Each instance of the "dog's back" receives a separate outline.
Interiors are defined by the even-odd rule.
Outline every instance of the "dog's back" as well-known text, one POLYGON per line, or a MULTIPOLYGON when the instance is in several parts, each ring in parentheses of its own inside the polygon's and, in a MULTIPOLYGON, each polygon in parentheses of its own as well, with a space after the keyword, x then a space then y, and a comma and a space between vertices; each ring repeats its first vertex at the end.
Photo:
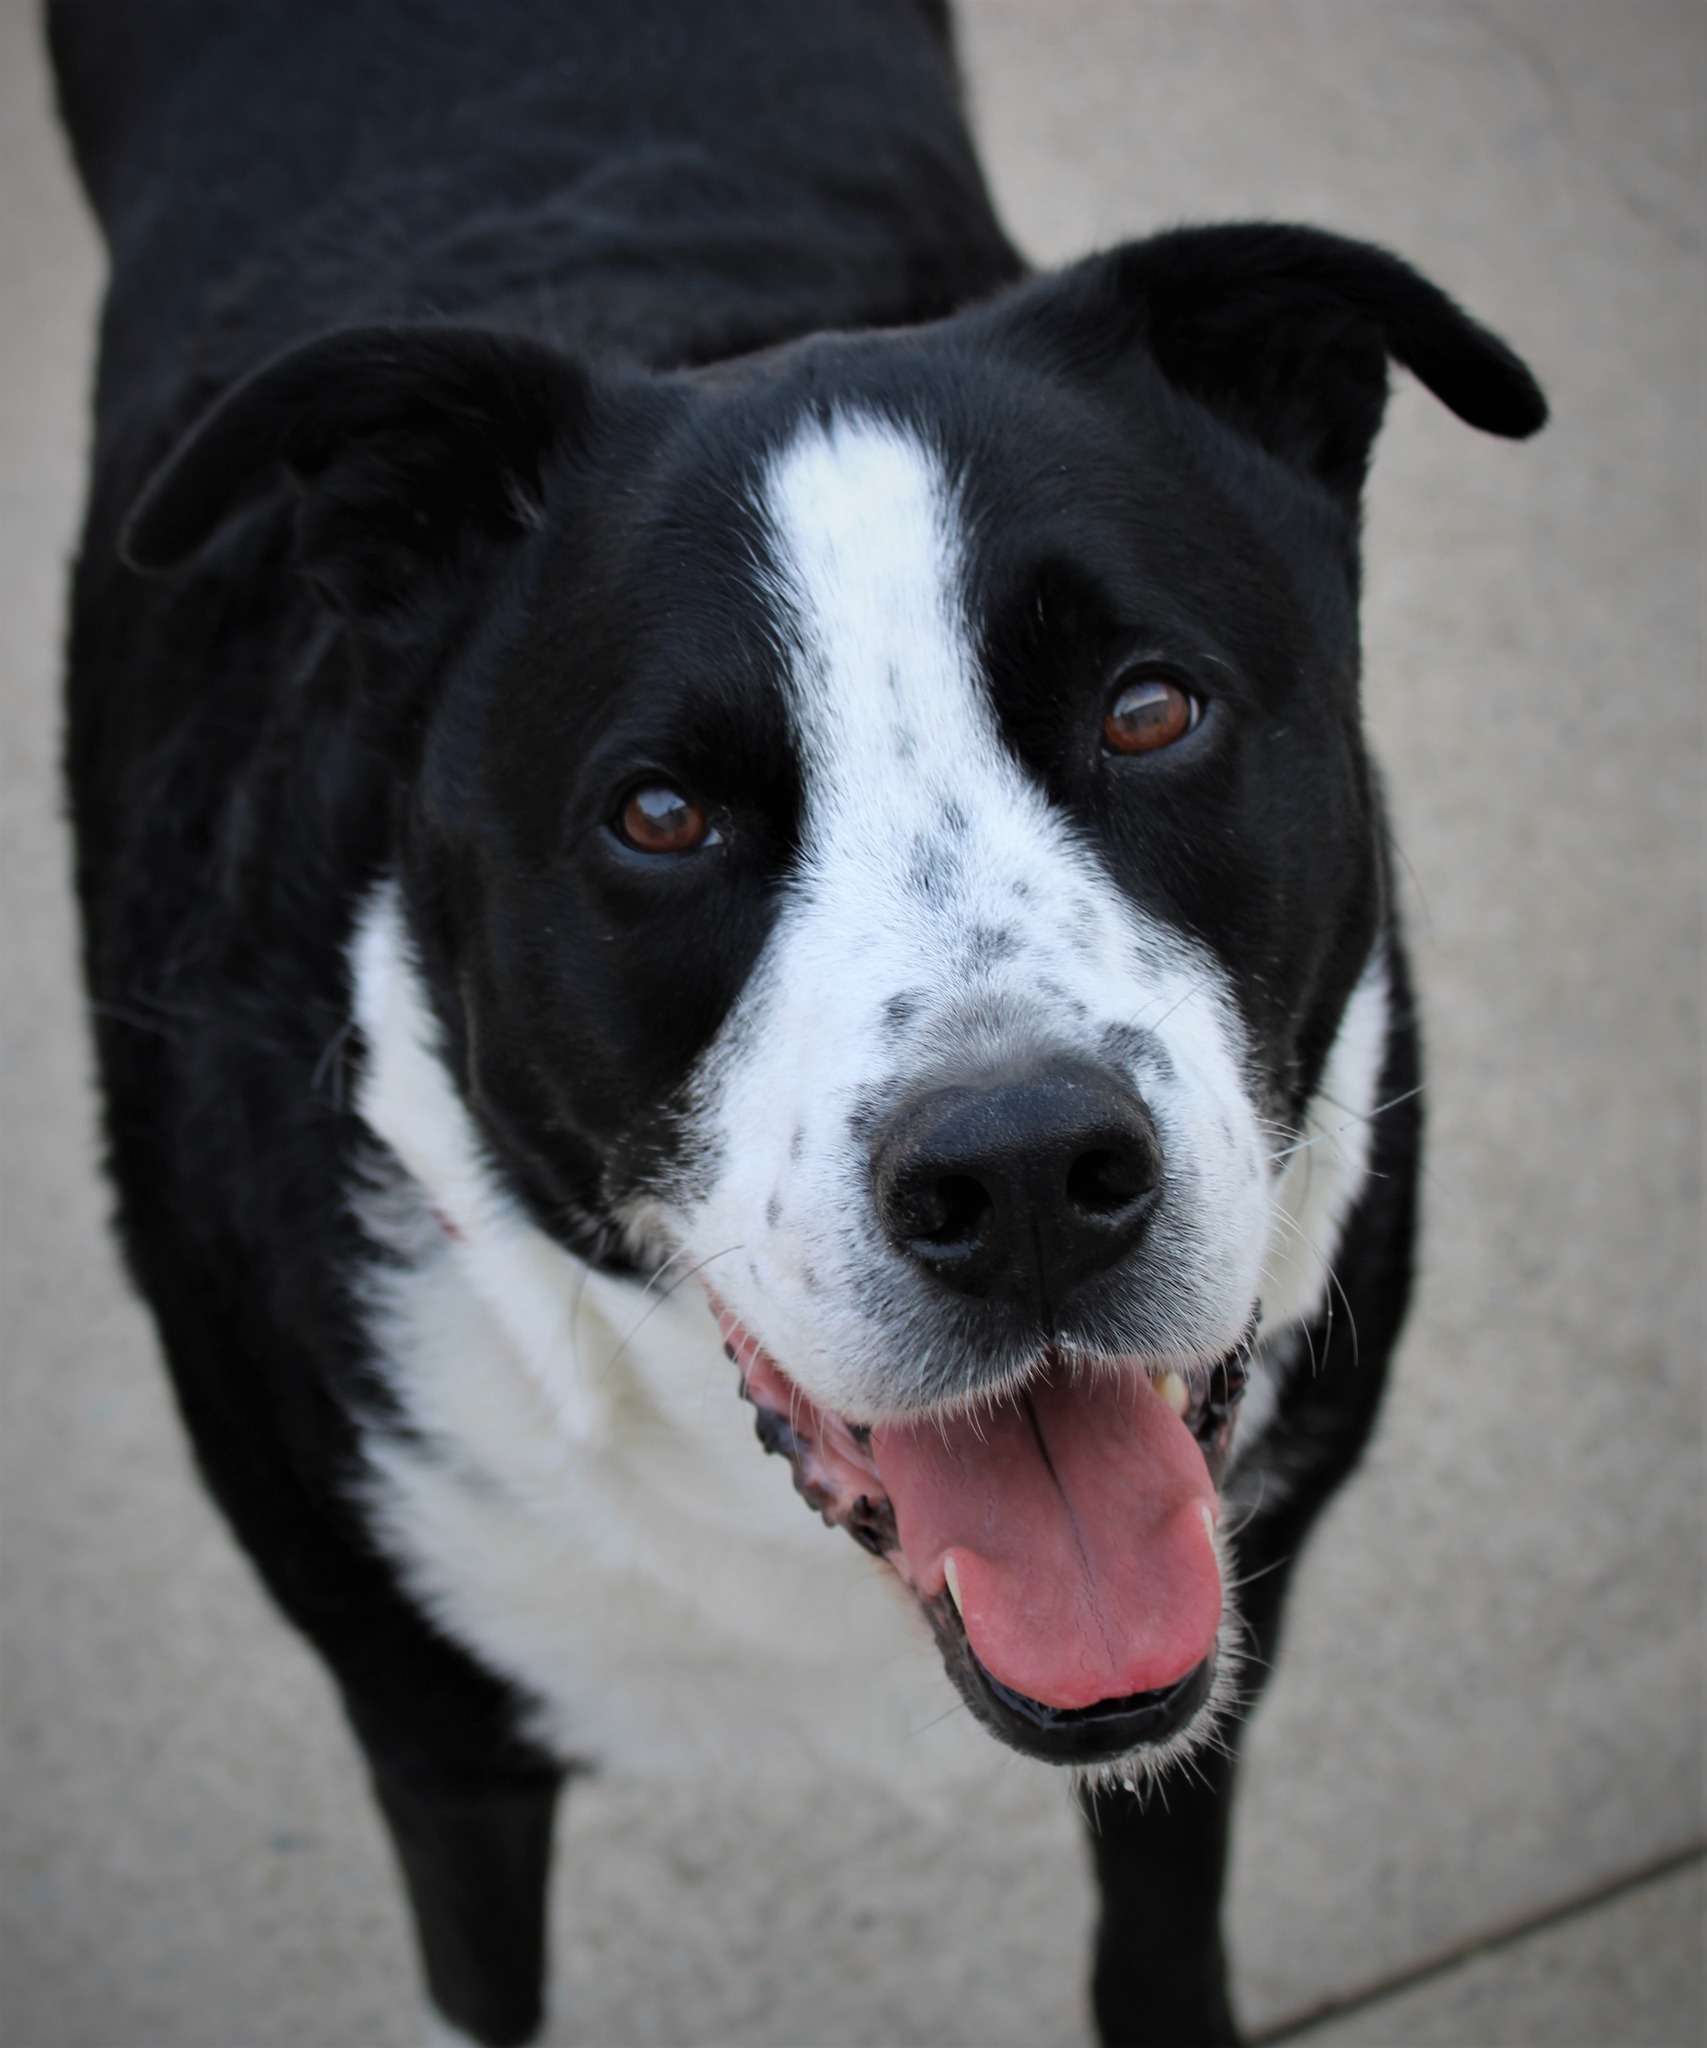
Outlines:
POLYGON ((472 14, 459 0, 305 8, 280 0, 217 7, 176 0, 139 10, 103 0, 53 0, 50 16, 64 114, 114 262, 105 340, 107 388, 157 393, 156 434, 172 432, 232 376, 305 335, 366 319, 481 317, 591 353, 665 364, 719 357, 825 327, 898 324, 944 311, 1015 276, 1018 264, 992 214, 961 115, 945 16, 922 0, 749 0, 747 5, 500 0, 472 14))

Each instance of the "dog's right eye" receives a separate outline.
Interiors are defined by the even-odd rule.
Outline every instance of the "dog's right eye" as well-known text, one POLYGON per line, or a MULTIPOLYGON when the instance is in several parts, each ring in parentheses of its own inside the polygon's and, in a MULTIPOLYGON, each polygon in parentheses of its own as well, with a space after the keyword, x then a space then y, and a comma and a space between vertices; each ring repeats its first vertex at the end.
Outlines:
POLYGON ((1140 755, 1167 748, 1193 731, 1200 721, 1203 703, 1171 673, 1158 667, 1148 666, 1128 672, 1103 721, 1103 746, 1116 755, 1140 755))
POLYGON ((652 782, 630 791, 612 823, 619 837, 634 850, 650 854, 674 854, 691 852, 713 843, 720 837, 704 809, 672 785, 652 782))

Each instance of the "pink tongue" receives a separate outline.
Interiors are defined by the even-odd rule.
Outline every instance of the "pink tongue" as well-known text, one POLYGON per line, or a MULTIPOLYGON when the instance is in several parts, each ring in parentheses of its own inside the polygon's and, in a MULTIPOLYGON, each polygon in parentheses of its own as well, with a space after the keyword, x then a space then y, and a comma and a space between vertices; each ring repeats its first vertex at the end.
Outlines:
POLYGON ((1135 1373, 1062 1384, 1040 1381, 988 1418, 878 1427, 870 1447, 896 1514, 901 1545, 915 1589, 928 1596, 940 1586, 952 1555, 967 1637, 982 1666, 1010 1689, 1057 1708, 1075 1708, 1167 1686, 1193 1669, 1212 1651, 1221 1610, 1220 1573, 1206 1522, 1217 1497, 1201 1454, 1189 1431, 1143 1376, 1135 1373))

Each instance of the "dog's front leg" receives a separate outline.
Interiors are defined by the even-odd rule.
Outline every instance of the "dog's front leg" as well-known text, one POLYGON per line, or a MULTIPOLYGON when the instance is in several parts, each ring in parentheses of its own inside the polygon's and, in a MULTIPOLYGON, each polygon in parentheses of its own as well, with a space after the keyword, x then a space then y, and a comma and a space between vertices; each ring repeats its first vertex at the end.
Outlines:
POLYGON ((1324 1489, 1298 1494, 1277 1513, 1256 1517, 1240 1533, 1237 1562, 1247 1584, 1242 1600, 1242 1632, 1248 1652, 1238 1673, 1248 1696, 1218 1729, 1217 1739, 1137 1793, 1116 1789, 1100 1791, 1084 1807, 1101 1901, 1092 1979, 1093 2007, 1102 2048, 1238 2048, 1241 2038, 1229 1997, 1221 1908, 1239 1751, 1244 1725, 1278 1659, 1285 1603, 1299 1552, 1319 1507, 1341 1474, 1337 1469, 1324 1489))
POLYGON ((1235 1769, 1229 1757, 1209 1751, 1193 1759, 1191 1772, 1170 1773, 1165 1783, 1137 1795, 1120 1789, 1099 1791, 1085 1808, 1101 1902, 1092 1980, 1093 2009, 1102 2048, 1235 2048, 1241 2039, 1229 2003, 1221 1925, 1221 1901, 1235 1769))
POLYGON ((377 1800, 392 1837, 406 1883, 431 2007, 428 2040, 477 2044, 482 2048, 516 2048, 537 2038, 543 2017, 547 1893, 553 1817, 562 1780, 552 1773, 463 1778, 400 1770, 370 1757, 377 1800))

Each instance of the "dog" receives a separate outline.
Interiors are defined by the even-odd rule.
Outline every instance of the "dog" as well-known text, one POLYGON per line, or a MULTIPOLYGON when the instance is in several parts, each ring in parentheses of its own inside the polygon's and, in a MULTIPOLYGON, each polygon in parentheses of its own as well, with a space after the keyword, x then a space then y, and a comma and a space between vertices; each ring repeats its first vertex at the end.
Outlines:
POLYGON ((1410 1285, 1422 1125, 1418 1037, 1379 782, 1360 727, 1359 502, 1395 361, 1475 428, 1527 437, 1547 408, 1520 359, 1393 254, 1316 229, 1258 222, 1167 229, 1048 274, 1027 267, 996 220, 964 120, 947 15, 928 0, 493 0, 301 6, 50 0, 61 114, 110 251, 89 510, 72 589, 67 752, 86 971, 124 1255, 154 1318, 202 1475, 280 1609, 325 1658, 366 1757, 413 1909, 435 2037, 502 2048, 542 2025, 545 1893, 557 1796, 575 1770, 802 1772, 972 1787, 1011 1750, 1068 1773, 1102 1889, 1091 1997, 1104 2044, 1233 2043, 1220 1897, 1240 1723, 1272 1662, 1292 1562, 1371 1432, 1410 1285))

